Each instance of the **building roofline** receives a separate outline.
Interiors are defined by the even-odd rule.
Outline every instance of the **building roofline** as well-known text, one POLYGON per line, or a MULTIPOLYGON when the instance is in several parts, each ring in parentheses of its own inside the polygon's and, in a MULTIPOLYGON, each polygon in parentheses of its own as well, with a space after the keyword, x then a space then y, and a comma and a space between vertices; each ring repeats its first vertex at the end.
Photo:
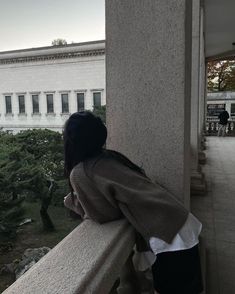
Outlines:
POLYGON ((55 45, 38 47, 34 47, 30 48, 20 49, 5 51, 0 51, 0 55, 15 53, 28 52, 34 51, 47 50, 59 48, 63 48, 76 47, 80 46, 89 45, 105 43, 105 40, 98 40, 94 41, 90 41, 84 42, 74 43, 63 45, 55 45))
POLYGON ((61 59, 76 58, 93 56, 104 55, 105 53, 105 40, 100 40, 98 41, 94 41, 79 43, 75 43, 67 45, 57 46, 51 46, 34 48, 24 49, 9 51, 0 52, 0 65, 12 64, 19 63, 24 63, 42 61, 51 61, 61 59))

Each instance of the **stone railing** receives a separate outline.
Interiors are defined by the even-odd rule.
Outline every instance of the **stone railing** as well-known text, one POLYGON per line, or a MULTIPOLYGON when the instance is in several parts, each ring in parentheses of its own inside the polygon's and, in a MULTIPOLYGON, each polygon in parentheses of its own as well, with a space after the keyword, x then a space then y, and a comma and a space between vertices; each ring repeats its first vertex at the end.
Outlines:
MULTIPOLYGON (((86 220, 74 230, 19 279, 3 292, 5 294, 40 294, 44 293, 53 294, 73 294, 77 293, 82 294, 95 293, 99 294, 118 293, 115 284, 118 284, 117 280, 121 275, 121 282, 123 277, 126 284, 128 279, 136 275, 131 273, 133 266, 131 259, 131 255, 135 240, 135 236, 133 228, 124 220, 117 221, 109 223, 103 225, 99 225, 89 220, 86 220), (129 263, 129 270, 127 268, 129 263)), ((133 287, 129 285, 125 291, 121 291, 121 293, 140 293, 136 287, 138 282, 134 280, 133 287)))
MULTIPOLYGON (((213 136, 217 135, 219 126, 219 121, 218 119, 214 119, 208 118, 206 122, 206 135, 211 136, 213 136)), ((229 136, 235 136, 235 120, 229 120, 226 129, 226 135, 229 136)))

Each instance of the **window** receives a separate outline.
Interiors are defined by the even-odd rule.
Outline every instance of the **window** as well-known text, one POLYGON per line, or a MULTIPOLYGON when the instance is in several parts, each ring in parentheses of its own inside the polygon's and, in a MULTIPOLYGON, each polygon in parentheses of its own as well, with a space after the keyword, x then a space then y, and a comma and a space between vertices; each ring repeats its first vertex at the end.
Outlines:
POLYGON ((77 93, 77 111, 83 111, 85 108, 84 93, 77 93))
POLYGON ((24 95, 20 95, 18 96, 19 104, 19 112, 20 114, 24 114, 25 112, 25 99, 24 95))
POLYGON ((32 95, 32 102, 33 110, 33 114, 39 113, 39 96, 35 94, 36 95, 32 95))
POLYGON ((94 107, 100 107, 101 105, 101 92, 94 92, 93 95, 93 103, 94 107))
POLYGON ((221 112, 225 110, 225 104, 207 104, 207 116, 214 116, 218 117, 221 112))
POLYGON ((54 109, 53 98, 53 94, 48 94, 46 95, 47 103, 47 113, 54 113, 54 109))
POLYGON ((7 114, 11 114, 12 112, 12 107, 11 96, 5 96, 6 111, 7 114))
POLYGON ((62 113, 69 113, 69 105, 68 98, 68 94, 61 94, 62 109, 62 113))
POLYGON ((231 116, 235 116, 235 105, 233 102, 231 105, 231 116))

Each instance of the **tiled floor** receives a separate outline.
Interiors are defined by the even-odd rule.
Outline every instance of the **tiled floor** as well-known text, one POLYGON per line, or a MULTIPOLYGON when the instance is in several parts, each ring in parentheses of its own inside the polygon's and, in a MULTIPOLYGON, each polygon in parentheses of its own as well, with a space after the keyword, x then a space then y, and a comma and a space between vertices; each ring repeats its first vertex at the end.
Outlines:
POLYGON ((193 212, 201 221, 203 225, 202 235, 204 238, 207 249, 207 279, 206 294, 235 294, 235 137, 207 137, 207 148, 206 152, 207 158, 207 162, 203 169, 205 174, 208 187, 208 192, 206 196, 193 196, 191 202, 191 207, 193 212))

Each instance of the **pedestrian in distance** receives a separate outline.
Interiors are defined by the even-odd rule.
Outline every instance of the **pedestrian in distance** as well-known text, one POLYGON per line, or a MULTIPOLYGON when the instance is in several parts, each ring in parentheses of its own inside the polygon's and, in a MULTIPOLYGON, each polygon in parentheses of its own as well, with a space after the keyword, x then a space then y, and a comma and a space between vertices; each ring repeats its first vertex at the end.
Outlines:
POLYGON ((228 122, 229 117, 229 113, 225 110, 221 112, 218 117, 219 119, 218 137, 221 136, 223 136, 223 138, 226 134, 226 130, 228 122))

